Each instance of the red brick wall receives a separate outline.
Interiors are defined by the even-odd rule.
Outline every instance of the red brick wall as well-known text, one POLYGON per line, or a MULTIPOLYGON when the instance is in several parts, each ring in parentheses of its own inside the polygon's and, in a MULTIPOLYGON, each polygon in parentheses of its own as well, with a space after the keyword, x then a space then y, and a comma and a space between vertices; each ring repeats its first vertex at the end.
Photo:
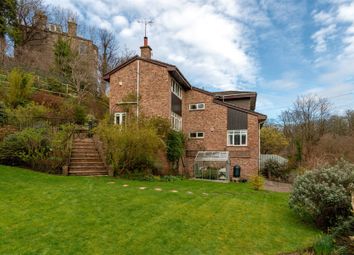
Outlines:
POLYGON ((136 94, 137 84, 137 61, 139 61, 140 69, 140 81, 139 92, 140 96, 139 109, 139 114, 144 115, 149 117, 154 116, 161 116, 169 119, 170 117, 171 100, 170 89, 170 77, 166 69, 166 68, 140 60, 137 60, 119 70, 110 76, 110 112, 113 113, 122 111, 122 107, 116 106, 117 102, 122 102, 123 98, 129 94, 133 93, 136 94))
MULTIPOLYGON (((226 150, 230 151, 231 164, 230 175, 232 175, 232 167, 237 164, 241 166, 241 177, 248 177, 257 174, 258 168, 258 157, 259 142, 258 121, 257 116, 248 114, 248 146, 239 147, 231 146, 227 146, 227 108, 218 104, 213 103, 213 97, 207 94, 194 90, 190 90, 182 93, 182 118, 183 132, 188 136, 190 132, 202 131, 205 135, 204 139, 187 139, 186 151, 212 150, 226 150), (189 103, 205 103, 205 110, 195 111, 189 111, 189 103)), ((140 60, 140 114, 147 116, 160 116, 170 119, 171 106, 170 77, 166 69, 163 67, 140 60)), ((136 93, 136 82, 137 60, 111 75, 110 79, 110 109, 111 113, 122 111, 115 103, 122 101, 123 97, 130 93, 136 93)), ((184 173, 193 174, 193 170, 194 156, 184 157, 184 173)), ((164 168, 168 167, 164 158, 163 159, 164 168)))
MULTIPOLYGON (((241 166, 241 177, 247 177, 257 174, 258 168, 258 160, 259 156, 258 151, 259 146, 258 117, 250 114, 248 116, 248 146, 237 147, 235 146, 227 146, 227 108, 223 106, 213 103, 213 97, 204 93, 194 90, 186 92, 183 110, 183 131, 188 136, 190 132, 200 131, 204 133, 204 139, 193 139, 187 138, 187 151, 212 150, 226 150, 230 151, 231 165, 230 174, 232 174, 232 167, 237 164, 241 166), (195 111, 189 111, 189 103, 205 103, 205 110, 195 111)), ((185 159, 186 171, 192 175, 194 159, 194 153, 187 153, 187 157, 185 159)))

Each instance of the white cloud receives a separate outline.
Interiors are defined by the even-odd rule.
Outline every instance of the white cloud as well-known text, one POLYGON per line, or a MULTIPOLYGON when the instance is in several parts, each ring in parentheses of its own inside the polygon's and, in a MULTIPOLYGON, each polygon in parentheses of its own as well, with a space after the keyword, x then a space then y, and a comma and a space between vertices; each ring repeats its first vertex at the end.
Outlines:
POLYGON ((135 51, 142 44, 143 26, 136 21, 143 18, 152 18, 154 22, 153 26, 148 28, 148 33, 150 44, 153 49, 154 58, 167 61, 173 64, 178 64, 181 71, 197 85, 204 86, 215 89, 242 89, 256 83, 258 73, 257 62, 254 56, 253 42, 249 36, 249 27, 243 23, 247 20, 260 24, 265 24, 267 19, 258 9, 256 1, 252 1, 253 4, 247 9, 244 3, 230 0, 212 0, 208 1, 194 0, 167 1, 161 0, 141 0, 119 1, 109 0, 105 1, 79 0, 73 5, 67 0, 55 3, 51 0, 46 1, 78 10, 83 13, 89 24, 109 29, 116 32, 119 41, 135 51), (250 15, 251 13, 260 15, 250 15))
POLYGON ((267 90, 276 91, 282 91, 287 90, 285 91, 293 90, 300 87, 304 84, 299 83, 299 75, 295 72, 287 72, 282 74, 280 79, 278 79, 267 81, 263 81, 261 86, 267 89, 267 90))
POLYGON ((313 34, 311 38, 314 40, 315 46, 315 50, 317 53, 321 53, 327 51, 327 42, 331 39, 333 39, 333 37, 336 33, 336 25, 334 24, 330 24, 329 26, 321 28, 320 30, 313 34))
POLYGON ((125 27, 129 24, 128 20, 123 16, 119 15, 115 16, 114 16, 112 20, 115 27, 116 25, 118 28, 125 27))

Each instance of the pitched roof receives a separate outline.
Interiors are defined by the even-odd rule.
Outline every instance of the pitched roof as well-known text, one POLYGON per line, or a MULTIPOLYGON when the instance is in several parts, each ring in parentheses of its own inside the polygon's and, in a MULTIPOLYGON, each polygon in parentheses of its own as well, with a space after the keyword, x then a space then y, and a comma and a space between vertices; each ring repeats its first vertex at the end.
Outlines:
MULTIPOLYGON (((252 110, 248 110, 241 107, 236 106, 236 105, 221 101, 215 94, 219 92, 210 92, 196 87, 192 87, 192 90, 196 90, 197 91, 213 97, 213 102, 220 105, 233 109, 248 113, 249 114, 257 116, 259 121, 265 121, 267 118, 267 116, 265 115, 252 110)), ((251 92, 251 93, 255 93, 256 94, 255 92, 251 92)), ((249 93, 248 91, 247 93, 249 93)))
POLYGON ((105 74, 103 78, 105 81, 109 81, 111 75, 124 67, 137 60, 141 60, 150 63, 164 67, 165 67, 172 77, 176 79, 180 84, 184 85, 185 88, 190 89, 192 87, 189 82, 184 76, 180 70, 175 66, 164 62, 152 59, 143 58, 137 55, 120 64, 109 72, 105 74))
POLYGON ((267 116, 263 114, 256 112, 252 110, 248 110, 226 102, 219 99, 234 99, 238 98, 251 97, 255 100, 257 93, 249 91, 232 91, 210 92, 200 88, 191 86, 187 79, 183 75, 178 68, 174 65, 169 64, 164 62, 152 59, 147 59, 141 57, 137 55, 120 64, 109 72, 104 75, 104 80, 109 81, 112 74, 123 68, 136 60, 140 60, 154 64, 167 68, 167 70, 180 84, 184 85, 185 88, 195 90, 213 97, 214 98, 213 102, 220 105, 233 109, 234 109, 254 115, 258 117, 258 120, 262 122, 266 120, 267 116))

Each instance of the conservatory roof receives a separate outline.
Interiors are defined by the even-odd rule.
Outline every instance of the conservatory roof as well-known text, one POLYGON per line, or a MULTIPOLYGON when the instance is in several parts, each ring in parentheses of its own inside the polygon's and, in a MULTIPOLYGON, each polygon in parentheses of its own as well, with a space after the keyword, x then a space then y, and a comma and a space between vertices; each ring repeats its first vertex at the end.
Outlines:
POLYGON ((198 162, 207 161, 228 161, 229 159, 229 152, 227 151, 199 151, 196 156, 195 159, 195 161, 200 161, 198 162))

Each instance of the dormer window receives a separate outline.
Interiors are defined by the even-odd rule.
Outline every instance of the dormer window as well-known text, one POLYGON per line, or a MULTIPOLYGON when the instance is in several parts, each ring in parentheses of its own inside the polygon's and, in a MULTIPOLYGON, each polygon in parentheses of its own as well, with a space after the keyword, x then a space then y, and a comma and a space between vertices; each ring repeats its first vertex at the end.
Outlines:
POLYGON ((190 111, 197 110, 204 110, 205 108, 205 103, 197 103, 195 104, 191 104, 189 105, 189 109, 190 111))
POLYGON ((172 78, 171 85, 171 92, 175 94, 175 95, 181 99, 182 99, 182 87, 173 79, 172 78))

